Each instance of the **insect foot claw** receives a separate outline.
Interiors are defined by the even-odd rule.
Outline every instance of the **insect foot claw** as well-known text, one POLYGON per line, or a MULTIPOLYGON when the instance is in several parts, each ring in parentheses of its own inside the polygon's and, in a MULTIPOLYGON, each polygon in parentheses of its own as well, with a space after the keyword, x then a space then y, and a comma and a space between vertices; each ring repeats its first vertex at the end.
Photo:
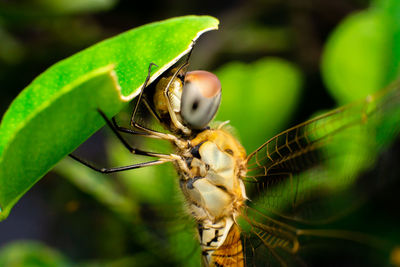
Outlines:
POLYGON ((158 65, 152 62, 151 61, 150 66, 154 66, 159 67, 158 65))

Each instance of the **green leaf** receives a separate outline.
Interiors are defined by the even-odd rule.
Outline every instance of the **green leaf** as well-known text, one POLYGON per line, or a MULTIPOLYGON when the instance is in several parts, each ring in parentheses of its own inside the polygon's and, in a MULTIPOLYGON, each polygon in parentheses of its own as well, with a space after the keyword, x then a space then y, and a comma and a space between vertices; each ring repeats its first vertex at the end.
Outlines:
POLYGON ((399 73, 400 67, 400 24, 398 23, 400 18, 400 1, 396 0, 380 0, 375 2, 375 8, 385 14, 387 18, 389 24, 388 28, 391 32, 391 36, 392 46, 391 55, 390 59, 388 72, 387 77, 389 82, 397 77, 399 73))
POLYGON ((56 64, 35 79, 14 101, 4 116, 0 128, 0 220, 6 218, 10 210, 20 197, 61 159, 71 152, 104 124, 97 111, 98 107, 109 116, 115 115, 131 100, 137 95, 147 75, 148 66, 152 62, 159 66, 151 77, 150 83, 187 53, 201 33, 217 28, 218 22, 215 18, 204 16, 187 16, 145 25, 99 43, 56 64))
POLYGON ((331 94, 339 104, 342 104, 359 99, 375 92, 384 87, 397 78, 400 68, 400 26, 398 22, 400 17, 400 2, 396 0, 375 0, 369 10, 354 14, 345 19, 333 33, 327 42, 322 59, 322 70, 324 79, 331 94))
POLYGON ((301 91, 302 81, 302 75, 296 66, 284 60, 276 58, 264 58, 250 64, 246 64, 237 62, 229 63, 217 70, 216 73, 220 79, 222 84, 222 90, 229 90, 229 93, 223 93, 222 102, 217 116, 217 120, 224 121, 229 119, 232 126, 235 127, 242 138, 243 145, 249 153, 265 142, 267 138, 271 137, 279 132, 284 127, 295 108, 301 91))
POLYGON ((48 247, 41 243, 33 241, 18 241, 9 244, 1 248, 0 253, 0 266, 40 266, 44 267, 59 266, 71 266, 71 263, 62 255, 58 252, 48 247))
POLYGON ((322 60, 322 70, 323 76, 330 93, 340 105, 360 99, 369 94, 373 93, 387 85, 387 74, 391 66, 392 36, 389 21, 384 13, 374 10, 369 10, 352 15, 343 21, 330 37, 325 48, 322 60))

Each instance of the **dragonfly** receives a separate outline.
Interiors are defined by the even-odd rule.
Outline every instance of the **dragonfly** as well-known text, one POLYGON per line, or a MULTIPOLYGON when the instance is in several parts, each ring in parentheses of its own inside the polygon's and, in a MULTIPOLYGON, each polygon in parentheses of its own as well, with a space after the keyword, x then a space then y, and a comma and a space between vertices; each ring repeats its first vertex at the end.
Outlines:
MULTIPOLYGON (((376 151, 388 146, 386 141, 398 138, 400 127, 400 90, 397 84, 359 101, 323 114, 291 128, 271 138, 250 154, 230 132, 226 121, 214 127, 209 126, 219 109, 222 93, 221 84, 217 76, 210 72, 201 70, 187 71, 190 53, 185 61, 173 67, 157 80, 154 89, 147 89, 154 63, 149 64, 148 73, 133 110, 129 127, 121 127, 114 118, 110 119, 99 109, 99 114, 128 151, 135 154, 156 159, 145 162, 116 168, 100 168, 72 154, 72 158, 97 172, 112 173, 163 164, 170 162, 174 165, 179 177, 179 186, 186 202, 187 212, 196 222, 198 239, 201 249, 203 266, 257 266, 266 252, 271 256, 271 260, 282 266, 289 265, 286 255, 295 255, 301 247, 301 236, 316 236, 348 239, 356 242, 379 243, 375 239, 359 233, 336 230, 318 230, 293 226, 289 222, 314 224, 329 221, 341 215, 345 210, 332 211, 329 196, 332 192, 343 192, 336 200, 355 195, 355 190, 348 191, 349 185, 357 183, 360 173, 368 172, 377 160, 376 151), (174 153, 150 152, 130 145, 121 133, 169 141, 174 148, 174 153), (138 122, 138 112, 140 104, 144 104, 148 112, 166 131, 156 131, 138 122), (384 130, 377 126, 385 124, 384 130)), ((368 186, 361 194, 368 194, 368 186)))

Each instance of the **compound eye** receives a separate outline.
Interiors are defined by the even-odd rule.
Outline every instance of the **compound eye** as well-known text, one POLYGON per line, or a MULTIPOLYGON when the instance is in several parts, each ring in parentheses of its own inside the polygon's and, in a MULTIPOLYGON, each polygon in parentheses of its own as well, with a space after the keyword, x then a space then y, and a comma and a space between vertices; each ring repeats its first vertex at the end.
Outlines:
POLYGON ((183 87, 181 102, 181 116, 186 124, 193 129, 202 129, 207 126, 210 121, 214 118, 220 104, 221 96, 221 84, 217 76, 209 72, 200 70, 196 71, 188 72, 185 77, 185 83, 183 87))

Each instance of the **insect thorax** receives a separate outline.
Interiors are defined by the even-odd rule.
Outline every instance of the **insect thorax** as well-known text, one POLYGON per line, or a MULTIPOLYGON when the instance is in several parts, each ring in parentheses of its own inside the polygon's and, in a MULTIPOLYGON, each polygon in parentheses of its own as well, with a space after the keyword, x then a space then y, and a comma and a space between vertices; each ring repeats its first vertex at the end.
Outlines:
POLYGON ((187 202, 188 211, 198 221, 199 236, 204 256, 210 255, 224 243, 225 239, 235 220, 236 216, 240 214, 243 205, 246 197, 243 181, 241 179, 245 174, 246 170, 245 163, 246 154, 244 149, 236 139, 230 134, 223 130, 206 130, 198 134, 195 138, 191 140, 189 149, 177 152, 187 159, 176 164, 177 169, 180 174, 180 186, 187 202))

